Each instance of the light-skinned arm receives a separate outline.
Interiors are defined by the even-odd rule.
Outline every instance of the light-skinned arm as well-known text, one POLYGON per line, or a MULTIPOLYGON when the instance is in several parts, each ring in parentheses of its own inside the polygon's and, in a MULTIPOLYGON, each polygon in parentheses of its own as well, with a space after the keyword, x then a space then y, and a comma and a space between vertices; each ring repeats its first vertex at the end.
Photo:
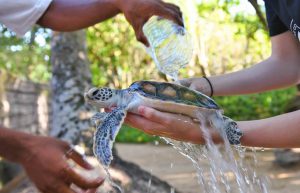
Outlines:
MULTIPOLYGON (((287 87, 299 83, 300 77, 300 42, 294 37, 293 33, 289 31, 276 36, 271 37, 272 49, 272 55, 267 59, 247 69, 223 75, 208 77, 212 84, 215 96, 234 95, 257 93, 260 92, 287 87)), ((192 78, 180 80, 180 84, 190 87, 206 94, 210 96, 210 88, 206 80, 202 78, 192 78)))
POLYGON ((266 119, 250 121, 244 121, 238 122, 239 127, 241 128, 244 133, 241 141, 243 145, 248 146, 260 147, 273 148, 293 148, 300 147, 300 110, 293 112, 284 114, 266 119))
POLYGON ((142 31, 143 24, 153 15, 157 15, 171 20, 183 26, 182 14, 178 6, 158 0, 53 0, 49 7, 42 17, 39 19, 38 24, 44 27, 50 28, 57 31, 72 31, 81 29, 95 24, 115 16, 120 13, 124 13, 127 20, 132 26, 134 28, 137 39, 146 45, 148 45, 147 40, 142 31))
MULTIPOLYGON (((300 147, 300 110, 266 119, 249 121, 243 121, 237 122, 239 127, 244 134, 241 140, 241 144, 245 146, 273 148, 291 148, 300 147)), ((133 114, 127 115, 126 122, 132 126, 139 129, 148 134, 172 138, 181 141, 185 141, 203 145, 205 142, 201 128, 199 123, 195 123, 188 117, 180 115, 162 112, 156 110, 148 107, 140 106, 138 109, 139 115, 133 114)), ((222 139, 216 130, 210 129, 210 134, 215 143, 222 143, 222 139)))

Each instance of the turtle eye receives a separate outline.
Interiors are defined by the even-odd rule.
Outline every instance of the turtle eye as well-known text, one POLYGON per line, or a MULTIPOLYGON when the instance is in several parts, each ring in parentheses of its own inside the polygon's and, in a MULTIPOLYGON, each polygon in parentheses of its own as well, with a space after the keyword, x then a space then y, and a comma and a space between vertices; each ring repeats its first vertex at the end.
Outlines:
POLYGON ((94 96, 98 94, 99 92, 99 90, 95 90, 92 94, 94 96))

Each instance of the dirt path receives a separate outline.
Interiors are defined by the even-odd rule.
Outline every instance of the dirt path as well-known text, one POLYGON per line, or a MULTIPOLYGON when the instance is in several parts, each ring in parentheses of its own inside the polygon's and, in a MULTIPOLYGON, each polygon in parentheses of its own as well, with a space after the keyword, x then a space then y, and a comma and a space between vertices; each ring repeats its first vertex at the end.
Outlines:
MULTIPOLYGON (((198 183, 195 171, 190 161, 175 150, 169 146, 140 145, 134 144, 117 144, 117 149, 120 156, 124 159, 135 163, 139 165, 144 169, 165 180, 184 193, 199 193, 203 192, 202 189, 198 183)), ((258 151, 257 154, 258 163, 256 170, 259 175, 268 176, 270 181, 269 193, 300 193, 300 167, 293 167, 289 169, 283 169, 274 165, 273 163, 274 157, 272 151, 258 151)), ((204 161, 202 165, 204 167, 208 167, 208 164, 204 161)))

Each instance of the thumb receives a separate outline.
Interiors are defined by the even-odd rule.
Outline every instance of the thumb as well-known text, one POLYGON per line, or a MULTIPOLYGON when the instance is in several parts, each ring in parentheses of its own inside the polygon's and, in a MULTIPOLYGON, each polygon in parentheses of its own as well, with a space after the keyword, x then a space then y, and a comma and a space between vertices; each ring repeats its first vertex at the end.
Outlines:
POLYGON ((144 44, 146 47, 149 47, 150 45, 147 38, 144 33, 143 30, 143 24, 145 23, 141 23, 139 28, 138 28, 136 32, 135 30, 137 40, 144 44))
POLYGON ((178 84, 186 87, 190 87, 192 82, 192 80, 190 79, 181 79, 183 80, 178 80, 173 83, 178 84))
POLYGON ((192 84, 194 83, 190 84, 189 88, 193 90, 197 90, 198 86, 197 88, 196 84, 192 84))

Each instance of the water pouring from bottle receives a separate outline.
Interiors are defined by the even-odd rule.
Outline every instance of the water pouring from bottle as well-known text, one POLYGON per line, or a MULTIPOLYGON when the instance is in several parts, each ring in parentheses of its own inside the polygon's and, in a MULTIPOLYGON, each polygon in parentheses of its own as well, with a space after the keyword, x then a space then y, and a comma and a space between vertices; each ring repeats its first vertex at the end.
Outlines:
POLYGON ((191 37, 187 31, 184 27, 177 24, 172 21, 157 16, 153 16, 147 21, 143 27, 143 31, 148 40, 150 45, 147 49, 147 51, 154 61, 158 69, 163 73, 169 76, 174 80, 178 80, 178 74, 179 70, 185 67, 190 61, 193 55, 193 46, 191 37))

